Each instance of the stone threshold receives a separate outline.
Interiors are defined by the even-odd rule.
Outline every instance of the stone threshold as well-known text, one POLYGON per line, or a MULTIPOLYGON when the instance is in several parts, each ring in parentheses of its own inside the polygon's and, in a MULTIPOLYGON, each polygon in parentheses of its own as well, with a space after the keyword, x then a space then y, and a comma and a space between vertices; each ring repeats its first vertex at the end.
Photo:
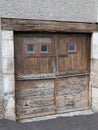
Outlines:
POLYGON ((69 112, 61 114, 52 115, 40 117, 31 118, 29 119, 25 119, 19 120, 19 122, 24 123, 29 122, 40 121, 52 119, 55 119, 59 117, 69 117, 81 115, 90 115, 94 113, 91 109, 87 109, 89 110, 84 110, 72 112, 69 112))

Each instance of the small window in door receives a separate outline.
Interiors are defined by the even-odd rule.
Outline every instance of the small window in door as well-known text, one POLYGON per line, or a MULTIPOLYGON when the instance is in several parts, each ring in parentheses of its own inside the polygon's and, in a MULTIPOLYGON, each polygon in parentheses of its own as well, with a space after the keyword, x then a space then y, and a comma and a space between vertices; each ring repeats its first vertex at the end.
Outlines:
POLYGON ((28 44, 25 44, 25 49, 24 47, 25 51, 24 49, 25 54, 35 54, 36 52, 36 48, 35 44, 30 43, 26 43, 28 44))
POLYGON ((51 48, 50 47, 50 43, 39 43, 39 54, 50 54, 51 48))
POLYGON ((44 53, 42 52, 47 53, 48 51, 48 45, 46 44, 42 44, 41 47, 41 52, 44 53))
POLYGON ((76 52, 76 44, 69 44, 67 50, 69 52, 76 52))
POLYGON ((34 52, 34 45, 32 44, 28 44, 27 47, 27 51, 30 52, 34 52))

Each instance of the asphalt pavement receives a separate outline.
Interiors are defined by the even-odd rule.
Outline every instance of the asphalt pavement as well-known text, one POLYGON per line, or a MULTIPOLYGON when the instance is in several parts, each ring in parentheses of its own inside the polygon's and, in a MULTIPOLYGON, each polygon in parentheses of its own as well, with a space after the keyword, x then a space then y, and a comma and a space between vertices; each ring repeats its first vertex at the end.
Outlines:
POLYGON ((93 113, 95 114, 87 115, 81 115, 70 117, 59 117, 55 119, 51 119, 44 121, 31 122, 27 123, 21 123, 8 120, 4 119, 1 119, 0 122, 0 130, 98 130, 98 113, 93 113))

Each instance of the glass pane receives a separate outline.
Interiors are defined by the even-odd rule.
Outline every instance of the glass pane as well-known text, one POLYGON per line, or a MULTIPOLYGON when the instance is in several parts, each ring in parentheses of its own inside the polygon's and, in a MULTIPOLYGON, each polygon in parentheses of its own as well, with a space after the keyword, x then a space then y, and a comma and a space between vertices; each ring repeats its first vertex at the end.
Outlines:
POLYGON ((74 44, 70 45, 68 45, 68 51, 76 51, 76 45, 74 44))
POLYGON ((41 45, 41 52, 48 52, 48 45, 41 45))
POLYGON ((28 45, 27 46, 27 51, 32 52, 34 51, 34 45, 30 44, 28 45))

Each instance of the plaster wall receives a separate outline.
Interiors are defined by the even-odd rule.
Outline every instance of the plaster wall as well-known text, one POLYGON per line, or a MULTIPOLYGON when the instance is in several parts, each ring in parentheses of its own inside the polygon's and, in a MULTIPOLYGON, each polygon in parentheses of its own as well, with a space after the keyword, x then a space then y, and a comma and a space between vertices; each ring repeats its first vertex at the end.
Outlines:
POLYGON ((97 0, 63 0, 29 0, 0 0, 0 17, 11 18, 16 18, 31 19, 35 19, 52 20, 69 21, 86 22, 96 22, 97 20, 97 14, 95 6, 97 2, 97 0))
POLYGON ((97 21, 95 22, 98 22, 98 0, 95 0, 95 7, 96 13, 97 15, 96 14, 97 21))
POLYGON ((98 112, 98 32, 94 32, 96 33, 93 33, 92 37, 92 41, 91 44, 92 42, 91 47, 91 80, 92 94, 92 109, 97 112, 98 112))

